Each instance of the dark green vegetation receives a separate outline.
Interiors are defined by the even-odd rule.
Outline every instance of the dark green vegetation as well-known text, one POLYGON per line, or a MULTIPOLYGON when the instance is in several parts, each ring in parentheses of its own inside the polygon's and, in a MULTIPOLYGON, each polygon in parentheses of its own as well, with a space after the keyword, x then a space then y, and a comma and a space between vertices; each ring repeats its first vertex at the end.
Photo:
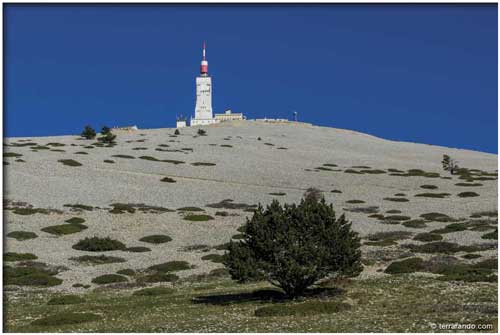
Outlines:
POLYGON ((487 239, 498 240, 498 231, 496 228, 494 232, 492 232, 488 233, 482 236, 481 238, 483 239, 487 239))
MULTIPOLYGON (((76 233, 80 232, 88 228, 87 226, 80 223, 68 223, 70 224, 66 224, 50 226, 42 228, 41 231, 55 235, 64 235, 76 233)), ((74 221, 78 221, 80 220, 76 220, 74 221)))
POLYGON ((352 305, 336 301, 308 301, 306 302, 290 305, 279 304, 258 308, 255 312, 255 316, 260 317, 292 316, 300 316, 324 314, 328 314, 339 313, 350 309, 352 305))
POLYGON ((138 296, 154 296, 165 295, 169 295, 175 292, 175 290, 171 288, 163 287, 153 287, 151 288, 147 288, 138 290, 133 293, 133 295, 138 296))
POLYGON ((495 248, 495 245, 484 244, 482 245, 475 245, 465 246, 450 242, 439 241, 437 242, 432 242, 424 244, 418 245, 406 245, 404 246, 414 252, 423 253, 438 253, 451 254, 459 252, 468 252, 468 253, 486 250, 495 248))
POLYGON ((400 197, 395 198, 391 197, 386 197, 388 198, 383 198, 383 200, 395 202, 408 202, 409 200, 405 198, 398 198, 400 197))
POLYGON ((223 264, 228 268, 232 278, 241 282, 264 278, 285 291, 288 296, 294 297, 303 295, 307 289, 319 280, 330 275, 357 276, 362 271, 360 244, 360 240, 357 234, 351 230, 351 224, 347 222, 343 215, 337 219, 332 206, 327 204, 317 191, 311 189, 306 192, 304 199, 297 205, 287 205, 281 206, 279 202, 275 200, 265 209, 261 206, 256 209, 251 219, 247 219, 242 242, 231 242, 223 264))
POLYGON ((386 273, 393 274, 409 273, 419 271, 423 269, 423 260, 420 258, 415 257, 413 258, 409 258, 401 261, 397 261, 390 264, 385 270, 386 273))
POLYGON ((119 270, 115 273, 128 276, 133 276, 137 273, 132 269, 121 269, 123 270, 119 270))
POLYGON ((30 260, 34 260, 38 258, 36 255, 29 253, 24 253, 6 252, 8 253, 4 253, 3 260, 5 262, 12 262, 30 260))
POLYGON ((453 175, 459 168, 457 161, 453 159, 449 156, 445 154, 443 155, 442 164, 443 170, 446 171, 450 172, 453 175))
POLYGON ((412 177, 420 177, 435 178, 439 178, 441 174, 433 172, 428 172, 418 169, 411 169, 406 172, 407 173, 401 172, 396 172, 388 174, 391 176, 412 177))
POLYGON ((49 305, 70 305, 83 303, 85 300, 79 296, 77 295, 61 295, 50 299, 47 303, 49 305))
POLYGON ((81 134, 81 138, 82 137, 89 140, 92 139, 93 139, 96 137, 96 133, 94 129, 91 126, 87 125, 84 129, 81 134))
POLYGON ((107 275, 102 275, 92 279, 92 283, 99 284, 99 285, 106 284, 123 282, 127 282, 128 280, 127 278, 121 275, 115 274, 105 274, 107 275))
POLYGON ((401 224, 404 226, 410 228, 423 228, 427 227, 426 223, 425 222, 427 221, 420 219, 414 219, 412 220, 406 221, 401 224))
POLYGON ((93 322, 100 320, 101 318, 100 316, 92 313, 80 313, 64 312, 60 312, 60 313, 39 319, 36 320, 31 323, 34 326, 52 326, 71 325, 84 323, 93 322))
POLYGON ((191 165, 196 166, 213 166, 217 165, 215 163, 203 162, 193 162, 195 163, 191 163, 191 165))
POLYGON ((70 159, 62 159, 57 161, 67 166, 75 167, 82 166, 82 164, 74 160, 70 159))
POLYGON ((475 192, 462 192, 458 194, 457 195, 457 196, 462 198, 467 197, 475 197, 479 196, 479 194, 475 192))
POLYGON ((107 159, 102 162, 107 163, 114 164, 115 162, 115 161, 107 159))
POLYGON ((211 204, 207 204, 206 207, 212 208, 223 209, 234 209, 251 210, 255 209, 258 205, 251 205, 243 203, 236 203, 231 199, 225 199, 221 201, 220 202, 211 204))
POLYGON ((187 207, 182 207, 177 209, 178 211, 183 212, 202 212, 205 210, 203 209, 198 207, 190 206, 185 206, 187 207))
POLYGON ((483 184, 479 183, 457 183, 454 185, 458 186, 467 187, 474 187, 483 186, 483 184))
POLYGON ((135 159, 135 157, 133 156, 121 154, 115 154, 117 155, 112 155, 112 157, 120 158, 129 159, 135 159))
POLYGON ((430 213, 421 214, 420 217, 426 220, 432 221, 443 222, 452 222, 456 220, 452 218, 445 214, 434 212, 432 212, 430 213))
POLYGON ((200 136, 206 136, 207 134, 206 130, 200 128, 200 129, 197 130, 197 134, 200 136))
POLYGON ((165 177, 163 178, 159 181, 170 183, 174 183, 177 181, 172 178, 168 177, 165 177))
POLYGON ((105 251, 120 250, 124 250, 125 246, 122 242, 109 238, 110 237, 100 238, 95 236, 90 238, 86 238, 73 245, 73 249, 87 251, 96 252, 105 251))
POLYGON ((67 220, 64 221, 71 224, 80 224, 86 221, 82 218, 78 217, 73 217, 67 220))
POLYGON ((426 185, 421 185, 420 188, 427 189, 435 189, 439 188, 435 185, 434 185, 424 184, 426 185))
POLYGON ((449 193, 422 193, 420 194, 416 194, 415 197, 419 197, 436 198, 444 198, 450 195, 449 193))
POLYGON ((356 199, 352 199, 354 200, 347 200, 346 203, 351 204, 358 204, 365 203, 365 201, 356 199))
POLYGON ((278 196, 284 196, 287 194, 283 192, 271 192, 273 193, 269 193, 269 195, 278 196))
POLYGON ((114 203, 109 206, 114 207, 108 211, 113 214, 135 213, 137 210, 144 213, 158 213, 173 212, 173 210, 159 206, 155 206, 143 204, 132 204, 118 203, 114 203))
POLYGON ((192 267, 188 262, 184 261, 170 261, 168 262, 159 264, 148 267, 148 270, 162 273, 173 272, 191 269, 192 267))
POLYGON ((3 155, 4 158, 13 157, 17 157, 15 158, 20 157, 24 155, 12 152, 5 152, 3 155))
POLYGON ((4 280, 4 285, 34 286, 49 287, 59 285, 63 282, 60 279, 53 276, 57 274, 57 270, 49 269, 41 264, 42 266, 31 264, 31 265, 12 267, 5 264, 3 268, 4 280))
POLYGON ((138 241, 156 244, 166 243, 172 241, 172 239, 170 236, 164 235, 150 235, 148 236, 143 237, 138 241))
POLYGON ((98 138, 98 141, 102 143, 113 144, 115 143, 116 135, 112 133, 110 128, 105 126, 103 128, 102 126, 101 134, 102 136, 98 138))
POLYGON ((13 238, 19 241, 22 241, 37 238, 38 236, 38 235, 32 232, 24 231, 13 231, 9 233, 5 236, 13 238))
POLYGON ((414 240, 424 242, 429 242, 442 240, 443 237, 441 235, 434 233, 420 233, 416 235, 415 234, 414 240))
POLYGON ((95 208, 94 207, 86 205, 80 204, 65 204, 64 207, 68 207, 75 210, 80 210, 91 211, 95 208))
POLYGON ((82 255, 84 256, 73 257, 69 259, 80 263, 85 263, 93 265, 107 264, 112 263, 116 263, 127 262, 124 258, 112 256, 102 255, 96 255, 98 256, 90 255, 82 255))
POLYGON ((88 153, 83 151, 78 151, 80 152, 76 152, 73 154, 87 155, 88 155, 88 153))
POLYGON ((185 216, 184 215, 184 220, 193 221, 207 221, 215 219, 212 216, 204 214, 189 214, 185 216))
POLYGON ((209 255, 202 256, 201 259, 204 260, 208 260, 215 263, 222 263, 224 259, 225 258, 221 255, 217 254, 207 254, 209 255))
POLYGON ((467 230, 468 228, 468 226, 464 223, 452 223, 441 229, 437 229, 430 232, 436 234, 443 234, 461 231, 467 230))
POLYGON ((136 246, 138 247, 129 247, 125 249, 124 250, 124 251, 131 252, 149 252, 152 250, 149 248, 141 246, 136 246))
POLYGON ((207 278, 178 283, 174 292, 155 287, 152 293, 135 294, 130 290, 87 292, 81 297, 86 301, 80 304, 62 306, 46 305, 47 301, 58 294, 48 292, 26 293, 15 299, 7 299, 8 303, 4 316, 5 331, 12 332, 171 332, 291 332, 334 332, 338 333, 355 332, 361 333, 376 332, 409 332, 413 333, 432 332, 431 324, 458 320, 462 323, 485 324, 497 323, 497 284, 465 282, 459 287, 454 283, 420 276, 412 277, 403 274, 372 279, 356 280, 341 284, 340 288, 326 287, 317 288, 319 297, 313 296, 297 301, 288 300, 265 283, 235 284, 225 278, 207 278), (94 313, 103 317, 97 322, 91 321, 72 325, 67 323, 66 315, 94 313), (260 308, 277 306, 277 308, 258 313, 282 315, 271 317, 255 317, 255 311, 260 308), (325 306, 316 306, 327 303, 350 304, 346 309, 333 307, 327 312, 325 306), (32 320, 58 317, 55 321, 40 325, 31 324, 32 320), (296 308, 317 310, 313 313, 294 312, 296 308), (306 307, 294 307, 306 303, 306 307))

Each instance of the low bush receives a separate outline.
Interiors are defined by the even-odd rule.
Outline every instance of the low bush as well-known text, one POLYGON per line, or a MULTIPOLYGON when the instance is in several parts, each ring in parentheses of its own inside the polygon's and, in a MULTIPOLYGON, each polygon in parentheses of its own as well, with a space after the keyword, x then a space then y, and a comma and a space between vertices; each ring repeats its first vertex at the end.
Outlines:
POLYGON ((71 224, 80 224, 86 221, 82 218, 77 217, 73 217, 67 220, 64 221, 71 224))
POLYGON ((404 226, 410 228, 423 228, 427 227, 425 220, 419 219, 414 219, 412 220, 406 221, 401 224, 404 226))
POLYGON ((425 242, 429 242, 442 240, 443 237, 441 235, 434 233, 418 233, 413 239, 417 241, 425 242))
POLYGON ((168 242, 172 241, 172 238, 166 235, 151 235, 143 237, 138 241, 145 242, 155 244, 159 244, 168 242))
POLYGON ((193 162, 195 163, 191 163, 191 165, 196 166, 213 166, 217 165, 215 163, 201 162, 193 162))
POLYGON ((412 234, 411 232, 403 231, 388 231, 384 232, 380 232, 372 234, 367 236, 367 239, 371 241, 393 240, 402 240, 410 238, 412 234))
POLYGON ((468 229, 468 227, 466 224, 462 223, 452 223, 441 229, 437 229, 430 232, 436 234, 443 234, 455 232, 464 231, 468 229))
POLYGON ((192 267, 188 262, 184 261, 170 261, 168 262, 159 264, 148 267, 147 270, 152 271, 161 272, 159 273, 173 272, 192 269, 192 267))
POLYGON ((424 267, 424 263, 423 259, 416 257, 410 258, 400 261, 396 261, 390 264, 384 271, 385 273, 394 274, 410 273, 420 271, 422 271, 424 267))
POLYGON ((12 152, 5 152, 3 155, 4 158, 11 157, 17 157, 15 158, 20 157, 24 155, 12 152))
POLYGON ((102 162, 113 164, 115 163, 115 161, 107 159, 102 162))
POLYGON ((3 255, 3 261, 6 262, 24 261, 29 260, 34 260, 39 258, 35 255, 30 253, 22 253, 8 252, 3 255))
POLYGON ((112 155, 112 157, 120 158, 129 159, 135 159, 135 157, 134 156, 119 154, 115 154, 117 155, 112 155))
POLYGON ((138 247, 129 247, 125 249, 124 250, 124 251, 131 252, 149 252, 152 250, 149 248, 141 246, 136 246, 138 247))
POLYGON ((398 198, 386 197, 388 198, 383 198, 383 200, 395 202, 408 202, 409 200, 405 198, 398 198))
POLYGON ((498 231, 496 228, 494 232, 491 232, 481 236, 482 239, 487 239, 498 240, 498 231))
MULTIPOLYGON (((86 205, 80 204, 65 204, 62 206, 66 207, 70 207, 71 209, 80 210, 91 211, 95 208, 94 207, 86 205)), ((80 222, 83 223, 83 222, 84 221, 80 222)))
POLYGON ((344 173, 358 174, 362 174, 364 173, 356 170, 350 169, 346 169, 345 171, 344 169, 344 173))
POLYGON ((126 212, 131 213, 135 213, 136 209, 132 206, 130 204, 114 203, 110 205, 114 208, 108 211, 113 214, 122 214, 126 212))
POLYGON ((87 155, 88 155, 88 153, 83 151, 77 151, 79 152, 75 152, 74 154, 87 155))
POLYGON ((475 259, 483 257, 479 254, 473 254, 469 253, 469 254, 462 255, 461 257, 465 259, 475 259))
POLYGON ((47 287, 60 285, 62 282, 62 280, 53 276, 55 273, 46 269, 30 266, 22 266, 16 267, 4 266, 3 270, 4 278, 4 285, 36 286, 43 286, 47 287))
POLYGON ((122 282, 126 282, 129 280, 124 276, 116 274, 105 274, 107 275, 102 275, 95 278, 90 282, 101 285, 104 284, 117 283, 122 282))
POLYGON ((421 185, 420 188, 427 189, 436 189, 439 187, 435 185, 424 184, 426 185, 421 185))
POLYGON ((31 324, 35 326, 56 326, 76 324, 97 321, 101 319, 99 315, 91 313, 62 312, 58 312, 58 314, 53 315, 46 317, 41 318, 34 321, 31 324))
POLYGON ((112 239, 109 237, 101 238, 94 236, 95 237, 87 238, 81 240, 72 247, 73 249, 87 251, 96 252, 105 251, 120 250, 124 250, 125 246, 122 242, 112 239))
POLYGON ((196 222, 203 221, 207 221, 215 219, 212 216, 203 214, 190 214, 185 216, 184 215, 184 220, 193 221, 198 221, 196 222))
POLYGON ((387 211, 386 212, 386 213, 391 214, 398 214, 403 213, 399 210, 389 210, 387 211))
POLYGON ((449 193, 422 193, 420 194, 416 194, 415 197, 419 197, 436 198, 444 198, 450 195, 449 193))
POLYGON ((365 203, 365 201, 361 200, 354 199, 352 200, 347 200, 346 203, 351 204, 358 204, 365 203))
POLYGON ((203 260, 208 260, 215 263, 222 263, 224 259, 223 255, 215 254, 208 254, 210 255, 206 255, 200 258, 203 260))
POLYGON ((133 276, 137 273, 132 269, 128 269, 130 268, 126 269, 123 269, 116 272, 117 274, 129 276, 133 276))
POLYGON ((294 316, 302 316, 324 314, 328 314, 339 313, 350 309, 351 305, 342 302, 334 301, 308 301, 298 304, 290 305, 278 304, 262 307, 255 310, 254 314, 258 317, 294 316))
POLYGON ((462 192, 458 194, 457 195, 457 196, 462 198, 467 197, 475 197, 479 196, 479 194, 475 192, 462 192))
POLYGON ((151 288, 146 288, 138 290, 133 293, 134 296, 149 296, 168 295, 174 293, 175 291, 174 289, 165 287, 153 287, 151 288))
POLYGON ((390 216, 385 216, 383 220, 386 221, 386 220, 393 221, 407 221, 411 219, 411 217, 402 215, 388 215, 390 216))
POLYGON ((215 214, 215 216, 220 216, 225 217, 229 216, 229 213, 226 211, 216 211, 215 214))
POLYGON ((172 273, 164 273, 158 272, 160 273, 156 273, 139 277, 137 280, 138 283, 150 283, 169 282, 174 282, 178 280, 179 278, 178 276, 172 273))
POLYGON ((174 183, 177 181, 172 178, 168 177, 165 177, 163 178, 159 181, 170 183, 174 183))
POLYGON ((178 211, 189 212, 195 212, 204 211, 204 209, 197 207, 192 206, 188 206, 186 207, 182 207, 177 209, 178 211))
POLYGON ((88 228, 87 226, 82 224, 76 223, 69 223, 71 224, 66 224, 50 226, 42 228, 41 231, 55 235, 64 235, 76 233, 80 232, 88 228))
POLYGON ((127 262, 124 258, 112 256, 102 255, 96 255, 98 256, 90 255, 84 255, 82 256, 81 256, 69 258, 70 260, 75 261, 81 263, 86 263, 96 265, 103 264, 116 263, 127 262))
POLYGON ((287 194, 283 192, 271 192, 273 193, 269 193, 269 195, 278 196, 284 196, 287 194))
POLYGON ((432 212, 430 213, 421 214, 420 217, 426 220, 432 221, 443 222, 452 222, 456 220, 452 218, 445 214, 434 212, 432 212))
POLYGON ((343 192, 340 190, 331 190, 331 193, 338 193, 339 194, 343 192))
POLYGON ((9 233, 5 236, 13 238, 19 241, 22 241, 37 238, 38 236, 38 235, 32 232, 24 231, 13 231, 9 233))
POLYGON ((491 249, 497 246, 483 245, 470 245, 466 246, 460 245, 456 243, 441 241, 437 241, 419 245, 405 245, 405 247, 409 248, 411 251, 421 253, 439 253, 450 254, 460 252, 466 252, 470 253, 480 251, 491 249))
POLYGON ((82 164, 74 160, 70 159, 62 159, 57 161, 61 163, 64 165, 74 167, 82 166, 82 164))
POLYGON ((66 305, 79 304, 85 302, 85 300, 84 299, 77 295, 61 295, 63 296, 58 296, 51 299, 46 303, 49 305, 66 305))
POLYGON ((474 187, 483 186, 483 184, 479 183, 457 183, 454 185, 458 186, 467 187, 474 187))

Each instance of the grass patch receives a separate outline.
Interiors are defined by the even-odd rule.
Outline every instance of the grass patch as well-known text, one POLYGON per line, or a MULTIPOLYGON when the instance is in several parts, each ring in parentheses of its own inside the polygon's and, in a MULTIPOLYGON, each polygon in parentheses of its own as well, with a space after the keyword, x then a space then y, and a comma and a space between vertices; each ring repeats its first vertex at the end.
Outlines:
POLYGON ((97 284, 101 285, 106 284, 123 282, 127 282, 129 280, 124 276, 116 274, 105 274, 107 275, 102 275, 95 278, 93 278, 91 282, 97 284))
POLYGON ((20 154, 12 152, 7 152, 3 153, 3 155, 4 158, 13 157, 15 158, 23 156, 24 155, 20 154))
POLYGON ((460 252, 466 252, 470 253, 480 251, 487 250, 492 248, 492 246, 486 245, 477 245, 463 246, 456 243, 440 241, 439 241, 418 245, 406 245, 405 247, 409 248, 411 251, 421 253, 439 253, 450 254, 460 252))
POLYGON ((432 233, 439 234, 443 234, 455 232, 464 231, 468 229, 468 227, 466 224, 462 223, 452 223, 441 229, 437 229, 430 232, 432 233))
POLYGON ((3 254, 3 261, 6 262, 14 262, 19 261, 34 260, 39 258, 35 255, 30 253, 22 253, 8 252, 3 254))
POLYGON ((77 295, 61 295, 63 296, 58 296, 50 299, 47 303, 47 305, 68 305, 79 304, 85 302, 85 300, 79 296, 77 295))
POLYGON ((383 198, 383 200, 395 202, 408 202, 409 200, 405 198, 398 198, 386 197, 388 198, 383 198))
POLYGON ((422 271, 424 267, 424 263, 423 259, 416 257, 412 258, 409 258, 401 261, 397 261, 390 264, 384 271, 385 273, 392 274, 397 274, 410 273, 418 271, 422 271))
POLYGON ((207 221, 215 219, 212 216, 204 214, 189 214, 185 216, 184 215, 184 220, 200 222, 201 221, 207 221))
POLYGON ((416 235, 413 239, 417 241, 425 242, 429 242, 442 240, 443 237, 440 235, 435 233, 431 233, 423 232, 425 233, 420 233, 416 235))
POLYGON ((72 246, 73 249, 87 251, 96 252, 105 251, 120 250, 124 250, 125 246, 122 242, 112 239, 109 237, 101 238, 94 236, 95 237, 87 238, 81 240, 72 246))
POLYGON ((9 233, 5 236, 13 238, 19 241, 22 241, 37 238, 38 236, 38 235, 32 232, 24 231, 13 231, 9 233))
POLYGON ((354 199, 352 200, 347 200, 346 203, 351 204, 358 204, 365 203, 365 201, 361 200, 354 199))
POLYGON ((97 321, 101 319, 99 315, 91 313, 62 312, 60 312, 57 314, 41 318, 34 321, 31 324, 35 326, 53 326, 70 325, 97 321))
POLYGON ((135 159, 135 157, 134 156, 119 154, 115 155, 112 155, 112 157, 127 159, 135 159))
POLYGON ((201 162, 193 162, 195 163, 191 163, 191 165, 196 166, 213 166, 217 165, 215 163, 201 162))
POLYGON ((361 173, 370 174, 385 174, 386 172, 387 171, 376 169, 367 169, 363 170, 360 170, 361 173))
POLYGON ((256 205, 251 205, 243 203, 234 203, 232 199, 225 199, 221 201, 220 202, 211 204, 207 204, 206 207, 221 209, 240 209, 245 210, 249 209, 253 210, 258 206, 256 205))
POLYGON ((180 278, 176 275, 171 273, 153 273, 155 274, 151 274, 140 277, 137 280, 138 283, 151 283, 170 282, 174 282, 178 280, 180 278))
POLYGON ((182 207, 177 209, 178 211, 187 212, 202 212, 205 210, 203 209, 198 207, 190 206, 185 206, 187 207, 182 207))
POLYGON ((138 241, 145 242, 155 244, 159 244, 166 243, 172 241, 172 239, 170 236, 164 235, 150 235, 148 236, 143 237, 138 241))
POLYGON ((391 214, 398 214, 403 213, 399 210, 389 210, 387 211, 386 212, 386 213, 391 214))
POLYGON ((193 268, 188 262, 184 261, 170 261, 168 262, 159 264, 148 267, 147 270, 162 273, 173 272, 192 269, 193 268))
POLYGON ((105 264, 116 263, 127 262, 124 258, 112 256, 102 255, 96 255, 98 256, 90 255, 84 255, 82 256, 74 257, 70 258, 70 260, 79 262, 80 263, 85 263, 95 265, 105 264))
POLYGON ((175 292, 175 290, 171 288, 163 287, 154 287, 150 288, 147 288, 138 290, 133 293, 134 296, 154 296, 165 295, 169 295, 175 292))
POLYGON ((481 236, 482 239, 494 240, 498 240, 498 231, 496 228, 494 232, 491 232, 481 236))
POLYGON ((344 169, 344 173, 358 174, 362 174, 364 173, 356 170, 350 169, 346 169, 345 171, 344 169))
POLYGON ((161 182, 174 183, 177 181, 172 178, 168 177, 165 177, 160 180, 161 182))
POLYGON ((303 316, 323 314, 336 314, 351 309, 351 305, 336 301, 307 301, 303 303, 291 305, 278 304, 257 308, 254 313, 256 317, 268 317, 291 316, 303 316))
POLYGON ((368 240, 373 241, 393 240, 394 241, 398 240, 402 240, 410 238, 412 234, 411 232, 403 231, 390 231, 386 232, 380 232, 369 235, 367 237, 368 240))
POLYGON ((402 215, 388 215, 390 216, 386 216, 382 219, 385 221, 387 220, 392 221, 407 221, 411 219, 411 217, 402 215))
POLYGON ((451 222, 456 221, 455 219, 448 216, 448 215, 436 212, 431 212, 429 213, 425 213, 420 215, 420 217, 424 219, 429 221, 446 222, 451 222))
POLYGON ((64 221, 71 224, 80 224, 86 221, 82 218, 78 217, 73 217, 67 220, 64 221))
POLYGON ((123 269, 116 272, 117 274, 129 276, 133 276, 137 273, 132 269, 126 268, 128 269, 123 269))
POLYGON ((224 259, 223 255, 215 254, 207 254, 209 255, 202 256, 201 259, 204 260, 208 260, 215 263, 222 263, 224 259))
POLYGON ((149 252, 152 250, 149 248, 141 246, 136 246, 138 247, 129 247, 125 249, 124 250, 124 251, 131 252, 149 252))
POLYGON ((444 198, 450 195, 449 193, 422 193, 420 194, 416 194, 415 197, 419 197, 436 198, 444 198))
POLYGON ((16 267, 4 266, 4 285, 36 286, 43 286, 47 287, 60 285, 62 282, 62 280, 53 276, 55 273, 47 270, 36 267, 30 266, 24 266, 16 267))
POLYGON ((469 197, 475 197, 479 196, 479 194, 475 192, 470 192, 471 191, 467 192, 462 192, 458 194, 457 195, 457 196, 462 198, 469 197))
POLYGON ((66 224, 50 226, 42 228, 41 231, 51 234, 60 236, 61 235, 65 235, 77 233, 82 231, 88 228, 87 226, 79 223, 69 223, 71 224, 66 224))
POLYGON ((72 159, 62 159, 57 161, 61 163, 64 165, 74 167, 82 166, 82 164, 77 161, 76 161, 72 159))

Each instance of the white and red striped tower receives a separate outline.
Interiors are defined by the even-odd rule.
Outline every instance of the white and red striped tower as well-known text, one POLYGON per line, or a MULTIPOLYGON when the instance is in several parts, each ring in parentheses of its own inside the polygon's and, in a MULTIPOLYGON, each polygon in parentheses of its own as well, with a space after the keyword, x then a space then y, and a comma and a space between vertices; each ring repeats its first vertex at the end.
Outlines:
POLYGON ((200 75, 196 79, 196 96, 195 117, 191 119, 190 126, 200 125, 205 125, 209 124, 216 123, 215 119, 213 118, 212 105, 212 87, 211 78, 208 74, 208 62, 206 59, 206 44, 204 41, 203 46, 203 57, 201 62, 200 71, 200 75))

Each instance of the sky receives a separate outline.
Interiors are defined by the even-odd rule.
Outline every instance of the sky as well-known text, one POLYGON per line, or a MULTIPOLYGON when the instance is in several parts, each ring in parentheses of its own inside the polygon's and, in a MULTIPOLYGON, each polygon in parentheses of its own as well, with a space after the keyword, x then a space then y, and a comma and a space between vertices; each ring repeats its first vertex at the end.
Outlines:
POLYGON ((243 6, 159 5, 34 5, 4 4, 4 136, 33 136, 77 134, 88 124, 95 128, 134 125, 143 128, 175 127, 176 115, 192 116, 195 104, 195 78, 199 73, 202 43, 206 39, 209 70, 212 80, 214 113, 221 113, 226 109, 244 113, 249 118, 293 118, 293 111, 297 111, 299 120, 317 125, 353 130, 392 140, 416 142, 497 153, 498 65, 497 9, 496 5, 292 5, 243 6))

